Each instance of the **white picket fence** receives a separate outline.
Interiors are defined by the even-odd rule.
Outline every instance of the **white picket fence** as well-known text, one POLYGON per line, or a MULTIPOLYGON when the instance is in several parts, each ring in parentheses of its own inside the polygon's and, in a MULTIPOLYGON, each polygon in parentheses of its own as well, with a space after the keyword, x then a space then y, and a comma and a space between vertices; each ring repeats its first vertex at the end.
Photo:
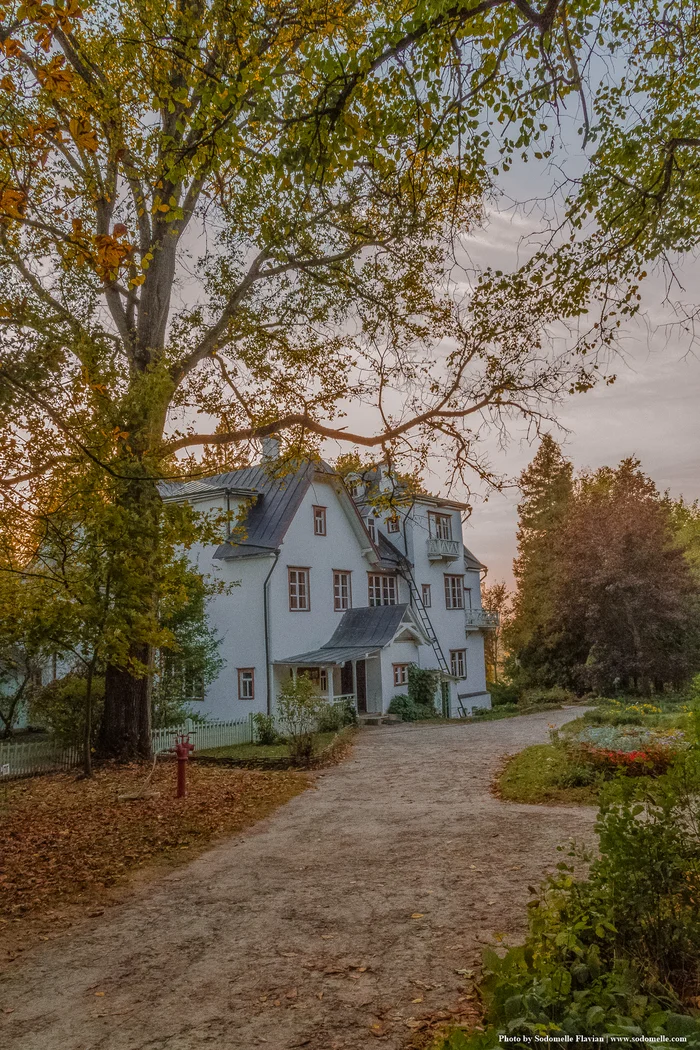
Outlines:
POLYGON ((81 761, 81 753, 79 748, 74 746, 66 746, 52 740, 23 743, 0 742, 0 781, 49 772, 65 770, 78 766, 81 761))
MULTIPOLYGON (((79 766, 82 760, 81 749, 73 746, 66 746, 52 739, 38 742, 0 742, 0 782, 45 773, 65 770, 79 766)), ((244 743, 252 743, 254 738, 252 717, 241 720, 196 722, 190 720, 180 726, 152 731, 152 745, 154 753, 165 752, 173 746, 177 735, 189 734, 190 740, 198 750, 244 743)))
POLYGON ((190 740, 198 751, 206 749, 253 742, 254 734, 252 716, 242 720, 222 720, 201 722, 187 720, 185 725, 152 731, 152 745, 154 753, 166 751, 173 746, 177 735, 189 734, 190 740))

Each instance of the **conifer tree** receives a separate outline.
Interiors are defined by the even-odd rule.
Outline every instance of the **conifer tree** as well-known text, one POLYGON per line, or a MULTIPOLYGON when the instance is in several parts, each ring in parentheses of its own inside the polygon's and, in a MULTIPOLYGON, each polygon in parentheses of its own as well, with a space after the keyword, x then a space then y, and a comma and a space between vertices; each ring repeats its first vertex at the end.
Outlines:
POLYGON ((573 464, 563 456, 560 446, 551 435, 545 433, 533 460, 518 479, 523 497, 519 505, 518 552, 514 565, 517 589, 513 605, 513 617, 507 631, 506 641, 526 684, 551 685, 551 669, 547 668, 550 640, 546 634, 552 613, 556 564, 556 537, 565 517, 573 489, 573 464))

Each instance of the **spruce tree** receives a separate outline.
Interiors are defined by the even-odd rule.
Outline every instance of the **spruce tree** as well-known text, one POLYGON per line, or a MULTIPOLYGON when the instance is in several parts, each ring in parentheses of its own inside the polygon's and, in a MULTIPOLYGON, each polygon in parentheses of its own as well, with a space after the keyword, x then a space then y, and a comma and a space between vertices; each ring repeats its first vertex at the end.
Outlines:
POLYGON ((573 464, 563 456, 560 446, 551 435, 545 433, 533 460, 521 475, 519 481, 522 497, 518 507, 519 521, 517 537, 518 555, 514 562, 514 573, 517 585, 513 606, 513 616, 508 628, 506 642, 518 670, 518 677, 524 685, 555 685, 554 670, 551 665, 551 633, 548 629, 552 616, 556 570, 557 534, 563 523, 573 491, 573 464))

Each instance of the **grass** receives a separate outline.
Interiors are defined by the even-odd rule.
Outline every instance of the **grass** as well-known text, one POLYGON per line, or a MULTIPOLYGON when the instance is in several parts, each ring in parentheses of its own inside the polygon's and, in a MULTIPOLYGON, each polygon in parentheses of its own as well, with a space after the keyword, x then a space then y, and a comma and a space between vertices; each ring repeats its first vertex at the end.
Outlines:
POLYGON ((551 744, 543 744, 530 747, 509 759, 499 776, 496 788, 497 794, 504 800, 529 804, 596 805, 600 787, 599 783, 576 784, 572 769, 564 751, 551 744))
POLYGON ((302 772, 266 772, 190 764, 187 799, 175 798, 175 762, 100 768, 90 780, 64 772, 9 783, 0 794, 0 823, 3 845, 0 855, 0 939, 7 945, 5 959, 12 959, 32 931, 43 940, 61 924, 56 917, 67 913, 79 918, 112 901, 114 889, 136 877, 151 877, 164 867, 186 862, 215 838, 231 835, 261 819, 309 786, 309 778, 302 772))
MULTIPOLYGON (((272 745, 250 744, 241 744, 203 750, 196 753, 206 757, 234 759, 246 762, 260 760, 272 760, 285 759, 289 757, 288 745, 283 741, 272 745)), ((337 734, 333 731, 316 734, 315 738, 316 746, 316 754, 328 746, 337 734)))

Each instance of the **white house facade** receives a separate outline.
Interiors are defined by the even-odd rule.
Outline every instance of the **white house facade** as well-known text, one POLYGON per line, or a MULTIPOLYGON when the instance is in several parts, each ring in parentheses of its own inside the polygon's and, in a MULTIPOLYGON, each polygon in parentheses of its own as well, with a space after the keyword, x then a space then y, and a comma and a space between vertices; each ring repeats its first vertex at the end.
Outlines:
MULTIPOLYGON (((347 484, 325 464, 305 463, 296 471, 277 478, 265 463, 196 482, 163 485, 164 500, 190 501, 203 511, 239 513, 244 525, 218 546, 199 546, 189 553, 201 573, 229 585, 209 601, 208 618, 221 640, 222 671, 205 692, 201 713, 217 718, 241 718, 253 712, 273 713, 280 684, 299 673, 308 674, 330 700, 351 696, 359 714, 385 714, 393 697, 407 692, 408 667, 412 664, 441 671, 437 702, 446 716, 457 717, 491 705, 485 679, 483 633, 494 621, 481 607, 480 579, 484 568, 463 545, 460 503, 422 495, 401 502, 389 512, 376 513, 360 479, 347 484)), ((390 479, 377 475, 379 489, 390 479)))

